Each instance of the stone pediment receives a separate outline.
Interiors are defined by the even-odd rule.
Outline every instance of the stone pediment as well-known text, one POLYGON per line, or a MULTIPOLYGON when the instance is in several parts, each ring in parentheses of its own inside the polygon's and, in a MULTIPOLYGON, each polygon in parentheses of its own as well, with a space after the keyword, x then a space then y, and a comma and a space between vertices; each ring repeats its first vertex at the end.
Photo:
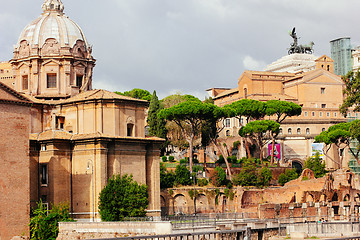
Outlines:
POLYGON ((344 84, 340 76, 337 75, 328 71, 322 69, 318 69, 300 75, 293 78, 289 79, 284 82, 286 88, 287 87, 294 85, 303 84, 311 84, 332 85, 342 85, 344 84))
POLYGON ((60 62, 53 59, 49 59, 51 60, 45 61, 42 65, 44 66, 49 64, 60 65, 62 64, 60 62))
POLYGON ((316 59, 315 62, 334 62, 334 60, 326 55, 322 55, 322 56, 316 59))
POLYGON ((10 102, 27 104, 32 102, 27 98, 21 94, 4 84, 0 82, 0 102, 10 102))
POLYGON ((25 65, 26 67, 30 67, 31 65, 31 64, 27 62, 23 62, 20 64, 15 68, 19 69, 25 65))
POLYGON ((317 84, 315 83, 323 84, 327 84, 334 85, 332 84, 342 85, 344 84, 340 76, 325 70, 319 69, 304 75, 303 79, 303 83, 312 84, 317 84))
POLYGON ((87 66, 83 63, 85 62, 79 61, 76 62, 72 65, 78 67, 80 66, 81 67, 85 67, 87 66))

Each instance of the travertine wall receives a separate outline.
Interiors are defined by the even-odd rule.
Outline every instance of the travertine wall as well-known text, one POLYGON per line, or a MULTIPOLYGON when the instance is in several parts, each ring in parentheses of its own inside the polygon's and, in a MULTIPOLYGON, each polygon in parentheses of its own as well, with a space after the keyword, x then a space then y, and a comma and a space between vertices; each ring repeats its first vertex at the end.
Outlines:
MULTIPOLYGON (((0 162, 1 166, 0 171, 0 239, 5 240, 11 239, 15 235, 29 234, 29 219, 30 203, 29 198, 30 194, 29 187, 29 157, 28 153, 29 147, 29 107, 25 105, 21 105, 5 103, 0 100, 0 162)), ((4 94, 0 88, 0 99, 2 99, 4 94)))

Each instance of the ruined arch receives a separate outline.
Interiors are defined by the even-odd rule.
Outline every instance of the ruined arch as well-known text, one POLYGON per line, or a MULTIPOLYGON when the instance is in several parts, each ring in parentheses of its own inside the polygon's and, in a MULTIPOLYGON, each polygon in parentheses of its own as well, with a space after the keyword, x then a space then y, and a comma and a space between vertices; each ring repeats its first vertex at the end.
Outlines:
POLYGON ((291 161, 292 167, 293 168, 294 168, 299 175, 301 174, 304 167, 304 164, 302 160, 298 159, 294 159, 291 161))
POLYGON ((335 192, 332 197, 331 200, 332 201, 338 201, 338 196, 336 192, 335 192))
POLYGON ((174 198, 174 213, 175 215, 179 214, 183 214, 187 212, 186 209, 187 205, 187 201, 184 195, 182 194, 177 194, 174 198))
POLYGON ((168 205, 166 201, 165 196, 164 198, 161 194, 160 196, 161 210, 161 215, 164 216, 168 215, 169 213, 168 205))
POLYGON ((343 201, 350 201, 350 195, 348 194, 346 194, 343 199, 343 201))
POLYGON ((360 202, 360 194, 358 193, 357 193, 354 198, 355 203, 356 202, 360 202))
POLYGON ((322 194, 320 197, 319 201, 321 202, 326 201, 327 197, 326 194, 322 194))
POLYGON ((196 207, 197 213, 199 213, 206 212, 208 209, 208 204, 209 206, 208 199, 204 194, 199 194, 196 198, 196 207))
POLYGON ((306 202, 314 202, 314 196, 313 195, 308 193, 306 197, 306 202))

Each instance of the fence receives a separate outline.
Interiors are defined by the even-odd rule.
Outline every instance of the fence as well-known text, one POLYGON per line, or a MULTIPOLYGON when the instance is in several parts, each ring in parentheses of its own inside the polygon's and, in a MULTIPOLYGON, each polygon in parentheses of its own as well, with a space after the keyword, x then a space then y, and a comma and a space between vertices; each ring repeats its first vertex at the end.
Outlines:
POLYGON ((359 222, 307 222, 305 223, 296 223, 284 224, 280 224, 280 227, 286 227, 286 234, 290 234, 294 232, 301 232, 305 233, 309 236, 323 236, 321 235, 327 236, 331 235, 338 236, 358 234, 360 233, 360 226, 359 222))
MULTIPOLYGON (((166 240, 221 240, 244 240, 244 239, 246 235, 246 239, 251 239, 251 230, 252 229, 248 228, 247 229, 237 230, 229 230, 209 232, 190 233, 182 234, 155 235, 151 236, 137 236, 118 238, 110 238, 100 239, 103 240, 116 240, 114 239, 123 240, 161 240, 159 239, 166 240)), ((90 239, 93 240, 101 240, 99 239, 90 239)))
POLYGON ((360 240, 360 236, 355 236, 351 237, 339 238, 325 239, 328 240, 360 240))

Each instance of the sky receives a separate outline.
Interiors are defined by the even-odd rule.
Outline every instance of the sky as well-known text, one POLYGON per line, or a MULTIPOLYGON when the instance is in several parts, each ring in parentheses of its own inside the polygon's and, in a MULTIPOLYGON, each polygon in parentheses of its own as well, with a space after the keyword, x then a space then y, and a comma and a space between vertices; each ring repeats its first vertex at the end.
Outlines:
MULTIPOLYGON (((330 40, 342 37, 351 37, 353 47, 360 45, 360 30, 357 23, 360 6, 360 0, 152 0, 62 0, 65 7, 65 13, 81 27, 88 41, 93 47, 93 55, 97 60, 93 78, 93 87, 114 91, 127 91, 138 87, 152 92, 156 90, 159 99, 175 93, 191 94, 203 99, 207 96, 206 89, 215 87, 228 88, 236 88, 238 79, 245 70, 262 70, 269 64, 286 55, 292 41, 289 32, 295 26, 300 45, 314 41, 315 56, 330 55, 330 40)), ((41 6, 44 0, 0 0, 0 61, 9 61, 12 57, 13 47, 24 27, 42 13, 41 6)))

